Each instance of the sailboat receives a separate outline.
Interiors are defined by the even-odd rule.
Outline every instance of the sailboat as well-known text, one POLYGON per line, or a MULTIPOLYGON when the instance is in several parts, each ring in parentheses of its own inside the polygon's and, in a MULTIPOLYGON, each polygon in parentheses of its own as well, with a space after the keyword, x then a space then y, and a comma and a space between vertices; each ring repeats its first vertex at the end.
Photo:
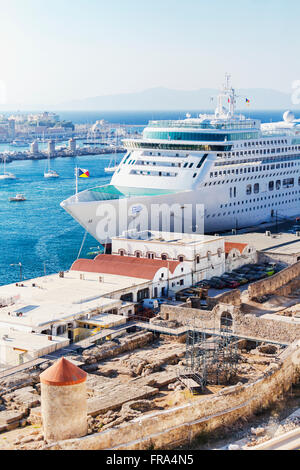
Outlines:
POLYGON ((47 168, 44 173, 44 178, 59 178, 59 174, 55 171, 50 168, 50 153, 49 151, 47 161, 48 159, 48 164, 47 168))
POLYGON ((11 180, 16 179, 16 176, 12 173, 6 172, 6 156, 3 156, 3 160, 4 168, 3 174, 0 174, 0 180, 11 180))
POLYGON ((111 147, 115 149, 114 157, 112 156, 109 163, 109 166, 104 169, 105 173, 116 173, 114 172, 118 169, 119 165, 117 162, 117 157, 118 143, 118 139, 117 137, 115 144, 111 144, 111 147))

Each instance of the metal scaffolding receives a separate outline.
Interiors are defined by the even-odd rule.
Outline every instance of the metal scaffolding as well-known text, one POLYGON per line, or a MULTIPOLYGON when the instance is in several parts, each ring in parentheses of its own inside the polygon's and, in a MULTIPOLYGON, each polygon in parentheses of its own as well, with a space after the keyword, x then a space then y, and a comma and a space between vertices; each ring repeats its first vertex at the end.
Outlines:
POLYGON ((207 328, 204 330, 192 328, 187 332, 186 341, 186 348, 185 363, 179 371, 179 380, 193 393, 198 393, 204 390, 207 384, 213 384, 218 385, 223 384, 229 384, 236 375, 237 364, 239 359, 238 348, 238 342, 240 338, 236 337, 230 332, 214 329, 208 330, 207 328))

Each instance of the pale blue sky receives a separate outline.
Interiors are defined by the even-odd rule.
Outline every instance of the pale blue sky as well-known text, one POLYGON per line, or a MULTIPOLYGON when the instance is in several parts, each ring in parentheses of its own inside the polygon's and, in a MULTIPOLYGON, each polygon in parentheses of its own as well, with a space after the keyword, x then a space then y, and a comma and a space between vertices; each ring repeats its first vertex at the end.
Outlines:
POLYGON ((223 81, 224 72, 231 72, 235 88, 264 87, 290 92, 293 80, 300 80, 299 37, 300 1, 293 0, 143 0, 0 0, 0 32, 1 56, 0 77, 7 85, 8 103, 34 105, 51 105, 72 99, 79 99, 91 96, 137 91, 158 86, 189 90, 204 87, 218 87, 223 81))

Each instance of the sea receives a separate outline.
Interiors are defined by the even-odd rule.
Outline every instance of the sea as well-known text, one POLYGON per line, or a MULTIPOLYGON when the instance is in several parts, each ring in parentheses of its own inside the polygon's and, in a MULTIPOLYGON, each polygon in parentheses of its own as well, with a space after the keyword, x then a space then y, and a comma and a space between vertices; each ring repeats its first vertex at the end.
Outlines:
MULTIPOLYGON (((82 245, 81 257, 98 248, 99 243, 89 235, 84 239, 85 230, 60 207, 60 202, 75 193, 75 181, 74 172, 76 166, 90 171, 90 178, 79 180, 79 191, 109 183, 111 176, 104 171, 116 154, 107 154, 53 159, 50 166, 60 174, 59 179, 47 179, 43 177, 46 161, 42 160, 15 161, 7 164, 7 171, 15 173, 17 180, 0 181, 0 285, 19 282, 22 274, 22 279, 29 279, 69 269, 73 262, 77 258, 82 245), (9 198, 19 193, 24 194, 27 200, 20 203, 9 202, 9 198)), ((70 120, 76 123, 93 123, 97 120, 104 119, 109 122, 122 124, 146 126, 149 120, 164 119, 180 119, 185 117, 185 111, 169 111, 91 112, 58 111, 61 119, 70 120)), ((246 110, 243 114, 259 119, 263 122, 268 122, 282 120, 282 111, 256 111, 246 110)), ((200 110, 191 114, 195 116, 204 111, 200 110)), ((116 161, 121 160, 123 155, 119 154, 116 161)), ((6 150, 1 144, 0 151, 6 150)), ((300 113, 295 118, 300 118, 300 113)))

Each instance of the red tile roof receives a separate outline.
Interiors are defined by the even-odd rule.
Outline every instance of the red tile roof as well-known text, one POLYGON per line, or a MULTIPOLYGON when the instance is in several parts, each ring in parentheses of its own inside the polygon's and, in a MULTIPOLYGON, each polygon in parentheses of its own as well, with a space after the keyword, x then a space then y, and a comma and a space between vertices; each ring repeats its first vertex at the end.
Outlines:
POLYGON ((159 269, 163 267, 168 268, 172 274, 176 268, 181 263, 178 261, 154 260, 153 259, 114 255, 108 255, 102 254, 97 256, 94 260, 84 259, 80 259, 74 262, 71 268, 72 271, 90 272, 99 273, 114 274, 118 275, 152 280, 159 269))
POLYGON ((225 253, 228 254, 232 249, 236 249, 240 251, 241 255, 243 251, 248 245, 248 244, 243 243, 225 242, 225 253))
POLYGON ((65 358, 61 358, 50 367, 43 372, 40 376, 40 381, 45 384, 50 385, 57 386, 61 386, 72 385, 81 383, 85 381, 88 374, 73 364, 65 358))

